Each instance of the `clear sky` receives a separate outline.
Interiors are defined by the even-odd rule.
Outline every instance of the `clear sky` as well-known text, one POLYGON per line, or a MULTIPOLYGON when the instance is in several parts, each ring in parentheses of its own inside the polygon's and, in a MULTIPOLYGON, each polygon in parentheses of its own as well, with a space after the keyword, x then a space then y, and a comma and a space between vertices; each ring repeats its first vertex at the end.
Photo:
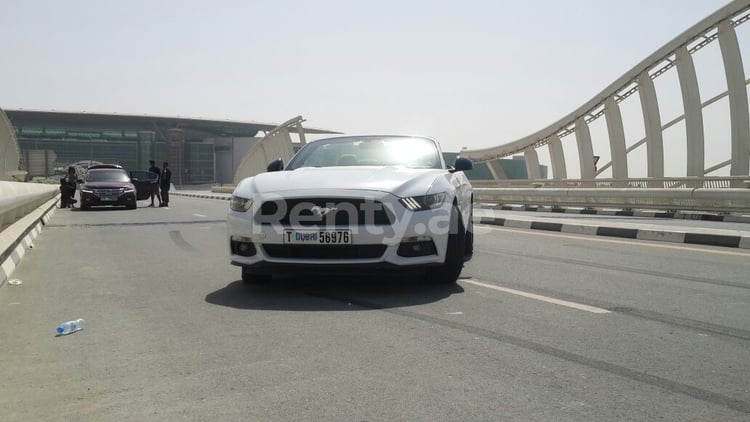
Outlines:
POLYGON ((0 69, 0 107, 30 109, 172 115, 279 123, 296 115, 304 115, 308 125, 351 133, 413 133, 437 137, 445 150, 487 147, 509 142, 539 130, 577 108, 666 42, 725 4, 728 0, 682 0, 392 1, 319 0, 315 1, 106 1, 70 0, 66 1, 4 0, 0 5, 0 34, 4 44, 0 69))

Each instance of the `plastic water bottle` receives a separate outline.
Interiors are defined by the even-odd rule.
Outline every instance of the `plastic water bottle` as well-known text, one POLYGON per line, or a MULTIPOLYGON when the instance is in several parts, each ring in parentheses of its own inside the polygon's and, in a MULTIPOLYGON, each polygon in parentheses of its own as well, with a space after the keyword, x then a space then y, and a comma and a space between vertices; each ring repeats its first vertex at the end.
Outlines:
POLYGON ((58 336, 66 335, 85 329, 85 321, 82 319, 75 319, 77 320, 68 321, 61 324, 57 327, 56 331, 58 336))

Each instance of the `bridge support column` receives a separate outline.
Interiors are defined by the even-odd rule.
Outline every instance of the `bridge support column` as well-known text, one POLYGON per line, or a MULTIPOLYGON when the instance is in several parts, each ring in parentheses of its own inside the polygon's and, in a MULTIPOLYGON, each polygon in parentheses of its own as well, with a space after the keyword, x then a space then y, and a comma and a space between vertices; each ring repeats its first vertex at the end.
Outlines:
POLYGON ((536 180, 541 178, 540 169, 537 151, 532 147, 528 148, 524 151, 525 162, 527 171, 527 175, 528 179, 532 180, 536 180))
POLYGON ((605 103, 605 115, 610 145, 612 168, 612 177, 615 179, 627 179, 628 175, 626 144, 623 123, 619 106, 613 96, 609 97, 605 103))
POLYGON ((738 41, 735 31, 730 20, 725 20, 718 25, 718 37, 726 74, 729 98, 731 123, 731 162, 730 175, 748 175, 750 171, 750 116, 748 112, 748 102, 745 81, 745 73, 738 41))
POLYGON ((575 122, 575 134, 577 142, 580 167, 581 174, 580 178, 584 180, 593 180, 595 177, 595 170, 593 148, 589 127, 582 116, 575 122))
POLYGON ((560 180, 567 179, 566 162, 565 164, 564 153, 559 136, 557 135, 552 135, 549 141, 548 146, 554 178, 560 180))
POLYGON ((646 136, 647 156, 647 175, 651 178, 664 178, 664 165, 663 142, 662 126, 657 97, 654 84, 647 70, 638 77, 638 84, 646 136))
POLYGON ((686 154, 687 160, 686 176, 703 177, 705 168, 704 151, 704 132, 702 107, 697 77, 693 60, 687 48, 683 46, 676 51, 676 65, 680 83, 685 114, 686 140, 686 154))
POLYGON ((301 124, 297 124, 296 127, 297 132, 301 146, 303 146, 306 144, 306 140, 303 127, 301 124))

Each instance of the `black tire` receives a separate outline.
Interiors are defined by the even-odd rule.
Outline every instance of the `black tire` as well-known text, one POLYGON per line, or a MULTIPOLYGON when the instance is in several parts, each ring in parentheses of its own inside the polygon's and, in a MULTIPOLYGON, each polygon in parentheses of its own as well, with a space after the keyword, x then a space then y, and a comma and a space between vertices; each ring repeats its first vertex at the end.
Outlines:
POLYGON ((131 210, 133 210, 137 208, 137 203, 134 202, 132 205, 128 205, 127 204, 126 209, 131 210))
POLYGON ((464 262, 468 262, 473 256, 474 245, 473 230, 473 197, 472 202, 470 214, 468 219, 469 225, 466 231, 465 241, 464 256, 464 262))
POLYGON ((83 203, 80 207, 81 210, 86 211, 90 210, 91 209, 89 205, 83 205, 83 203))
POLYGON ((450 224, 451 229, 448 238, 448 242, 444 264, 434 268, 430 268, 427 273, 428 281, 447 284, 456 282, 460 274, 463 267, 465 253, 466 239, 466 231, 460 213, 455 205, 451 211, 450 224))
POLYGON ((255 274, 246 267, 242 267, 242 278, 243 284, 247 285, 252 284, 257 284, 269 282, 273 279, 271 275, 265 275, 255 274))

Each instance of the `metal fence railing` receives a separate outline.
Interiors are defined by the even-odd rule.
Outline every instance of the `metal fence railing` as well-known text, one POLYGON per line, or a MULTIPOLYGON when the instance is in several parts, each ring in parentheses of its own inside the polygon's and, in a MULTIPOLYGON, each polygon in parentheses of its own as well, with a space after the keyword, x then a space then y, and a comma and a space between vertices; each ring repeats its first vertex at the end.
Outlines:
POLYGON ((471 181, 472 185, 476 187, 521 188, 614 188, 652 188, 663 189, 696 188, 724 189, 729 188, 743 188, 750 187, 750 176, 713 176, 709 177, 689 177, 655 178, 607 179, 597 179, 585 180, 577 179, 557 180, 549 179, 527 180, 493 180, 471 181))
POLYGON ((750 189, 671 188, 633 188, 627 189, 617 188, 484 188, 474 188, 474 200, 480 202, 536 206, 583 207, 647 209, 723 212, 729 213, 733 212, 746 213, 750 212, 750 189))

